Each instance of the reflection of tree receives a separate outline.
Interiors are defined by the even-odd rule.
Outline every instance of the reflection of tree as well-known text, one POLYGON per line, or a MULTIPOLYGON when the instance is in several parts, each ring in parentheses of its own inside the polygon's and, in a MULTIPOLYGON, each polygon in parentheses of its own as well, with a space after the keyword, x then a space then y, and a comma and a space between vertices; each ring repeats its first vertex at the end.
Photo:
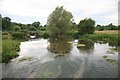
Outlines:
POLYGON ((78 42, 78 44, 84 44, 86 46, 77 46, 77 47, 81 53, 92 53, 94 49, 94 42, 90 40, 86 39, 80 39, 78 42))
POLYGON ((49 38, 50 45, 48 46, 48 50, 56 54, 61 55, 68 53, 69 53, 69 52, 71 49, 71 45, 72 44, 68 43, 68 39, 64 37, 65 38, 62 37, 58 37, 60 38, 49 38))

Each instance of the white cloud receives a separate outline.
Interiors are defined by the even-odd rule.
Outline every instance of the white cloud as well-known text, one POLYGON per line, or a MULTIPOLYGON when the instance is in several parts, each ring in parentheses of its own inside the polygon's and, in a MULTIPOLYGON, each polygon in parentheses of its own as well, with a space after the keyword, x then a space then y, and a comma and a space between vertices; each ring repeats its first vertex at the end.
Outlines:
MULTIPOLYGON (((117 4, 118 0, 0 0, 0 9, 1 13, 5 12, 7 14, 21 16, 25 17, 23 16, 39 17, 40 19, 40 21, 44 21, 42 19, 46 20, 46 21, 40 23, 46 24, 47 19, 48 15, 54 10, 56 6, 64 6, 68 11, 72 12, 74 17, 76 23, 77 22, 78 24, 79 20, 80 20, 84 18, 93 16, 94 15, 101 14, 105 16, 106 16, 107 19, 110 19, 110 24, 111 22, 116 23, 115 21, 117 20, 117 15, 115 15, 117 12, 118 14, 117 9, 117 4), (114 14, 110 14, 109 13, 112 13, 114 10, 114 14), (109 14, 105 14, 107 13, 109 14)), ((6 14, 5 16, 7 16, 6 14)))

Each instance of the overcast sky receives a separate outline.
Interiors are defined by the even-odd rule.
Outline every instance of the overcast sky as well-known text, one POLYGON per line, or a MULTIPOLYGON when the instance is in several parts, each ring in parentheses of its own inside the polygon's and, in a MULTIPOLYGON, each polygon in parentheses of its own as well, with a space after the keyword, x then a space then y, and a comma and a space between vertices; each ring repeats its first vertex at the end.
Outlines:
POLYGON ((96 24, 100 24, 102 25, 112 23, 117 25, 118 23, 118 1, 120 0, 0 0, 0 12, 4 18, 6 16, 11 17, 12 21, 17 22, 24 23, 26 24, 31 23, 35 21, 40 21, 42 25, 46 24, 47 20, 48 17, 51 12, 58 6, 64 6, 64 8, 72 13, 75 21, 77 23, 79 23, 79 21, 85 18, 91 18, 95 20, 96 22, 96 24))

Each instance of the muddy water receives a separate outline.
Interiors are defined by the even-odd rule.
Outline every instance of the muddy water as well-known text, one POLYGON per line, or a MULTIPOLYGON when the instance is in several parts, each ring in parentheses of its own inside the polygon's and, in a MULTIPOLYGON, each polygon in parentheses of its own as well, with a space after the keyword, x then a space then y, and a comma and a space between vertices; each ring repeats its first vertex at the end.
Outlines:
MULTIPOLYGON (((115 51, 110 50, 109 48, 113 48, 107 44, 103 44, 95 43, 92 48, 86 49, 81 48, 77 48, 76 44, 76 40, 74 41, 69 42, 71 47, 66 47, 71 49, 69 49, 69 53, 68 53, 63 56, 56 56, 56 54, 48 50, 48 46, 50 45, 49 41, 46 39, 35 39, 24 42, 21 42, 19 56, 20 54, 20 56, 12 60, 8 64, 4 64, 2 65, 3 75, 2 73, 3 78, 113 78, 118 77, 118 53, 115 51)), ((61 49, 64 48, 66 48, 65 44, 59 43, 63 45, 61 49)), ((58 42, 57 45, 58 47, 58 42)))

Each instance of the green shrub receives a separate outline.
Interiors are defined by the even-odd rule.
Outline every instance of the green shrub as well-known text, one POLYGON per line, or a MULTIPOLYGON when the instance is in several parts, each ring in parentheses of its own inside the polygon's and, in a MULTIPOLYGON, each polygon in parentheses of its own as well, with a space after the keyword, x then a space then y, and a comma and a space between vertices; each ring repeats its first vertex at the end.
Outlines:
POLYGON ((45 39, 49 37, 48 33, 45 33, 41 36, 45 39))
POLYGON ((95 30, 95 26, 94 28, 95 24, 95 21, 92 19, 90 18, 86 19, 88 18, 81 20, 78 25, 78 30, 79 34, 83 35, 84 34, 93 34, 95 30))
POLYGON ((43 37, 45 39, 49 37, 48 32, 46 31, 39 31, 36 33, 36 37, 43 37))
POLYGON ((20 31, 21 30, 20 26, 14 26, 13 29, 15 31, 20 31))
POLYGON ((32 31, 36 31, 37 30, 36 27, 29 27, 29 30, 32 31))
POLYGON ((103 28, 98 28, 99 31, 103 31, 105 29, 103 28))
POLYGON ((12 33, 12 35, 13 39, 22 40, 29 38, 28 37, 28 35, 26 33, 22 32, 16 32, 12 33))

